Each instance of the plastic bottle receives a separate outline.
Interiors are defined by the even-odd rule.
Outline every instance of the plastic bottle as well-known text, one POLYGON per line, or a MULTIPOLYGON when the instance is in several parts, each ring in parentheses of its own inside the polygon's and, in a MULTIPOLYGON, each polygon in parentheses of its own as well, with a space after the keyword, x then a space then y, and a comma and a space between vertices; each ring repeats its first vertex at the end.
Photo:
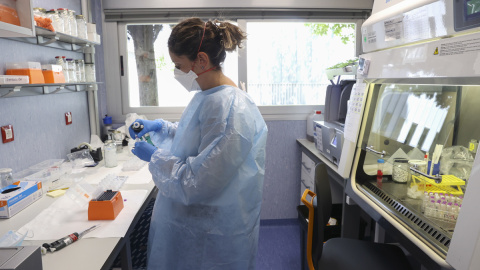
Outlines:
POLYGON ((447 205, 447 221, 451 221, 453 220, 452 211, 452 202, 448 202, 447 205))
POLYGON ((314 131, 315 121, 321 121, 322 119, 321 111, 317 110, 313 110, 313 111, 307 118, 307 140, 314 142, 314 131))
POLYGON ((456 222, 458 215, 459 210, 458 212, 459 205, 456 202, 453 207, 452 205, 452 217, 453 217, 452 221, 455 222, 456 222))
POLYGON ((376 178, 377 182, 377 187, 382 188, 383 176, 383 170, 384 162, 386 162, 382 159, 378 159, 377 162, 377 167, 378 165, 377 172, 377 176, 376 178))
POLYGON ((441 204, 441 200, 437 200, 435 204, 436 212, 435 217, 441 219, 443 215, 442 214, 441 204))
POLYGON ((441 213, 440 218, 443 220, 448 220, 447 207, 447 202, 445 201, 444 200, 441 204, 441 213))
POLYGON ((103 131, 103 135, 108 139, 112 139, 110 138, 109 137, 110 132, 108 131, 112 129, 112 117, 110 116, 105 115, 105 117, 103 119, 104 128, 103 131))

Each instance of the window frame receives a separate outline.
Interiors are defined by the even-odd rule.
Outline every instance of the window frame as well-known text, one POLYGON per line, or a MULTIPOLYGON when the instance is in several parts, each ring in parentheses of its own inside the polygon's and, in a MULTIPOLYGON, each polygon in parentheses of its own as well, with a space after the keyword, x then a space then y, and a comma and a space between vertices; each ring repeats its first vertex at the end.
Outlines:
MULTIPOLYGON (((114 68, 106 70, 107 98, 108 114, 113 117, 114 122, 123 122, 129 113, 136 113, 140 115, 144 115, 149 119, 163 118, 172 121, 178 121, 185 107, 129 107, 128 79, 128 68, 126 68, 128 61, 126 24, 144 24, 148 22, 140 21, 136 22, 130 21, 126 22, 107 22, 104 24, 105 46, 110 49, 105 51, 105 63, 111 63, 113 67, 118 66, 118 71, 114 68)), ((283 105, 257 106, 265 120, 305 120, 312 110, 324 110, 324 104, 317 105, 283 105)), ((240 27, 248 32, 247 25, 248 22, 303 22, 307 23, 311 22, 334 23, 356 23, 355 55, 358 56, 361 52, 361 36, 360 28, 365 19, 294 19, 286 18, 284 19, 238 19, 236 21, 240 27)), ((243 48, 238 50, 238 79, 248 84, 247 71, 247 61, 248 43, 243 48)), ((177 22, 179 21, 163 20, 153 21, 149 20, 148 24, 177 22)))

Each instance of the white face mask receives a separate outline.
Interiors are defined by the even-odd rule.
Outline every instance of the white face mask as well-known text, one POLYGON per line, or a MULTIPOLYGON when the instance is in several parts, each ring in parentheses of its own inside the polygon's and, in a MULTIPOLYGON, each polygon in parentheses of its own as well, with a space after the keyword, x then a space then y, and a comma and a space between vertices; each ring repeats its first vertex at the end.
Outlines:
POLYGON ((175 68, 174 71, 174 76, 177 81, 185 87, 187 91, 191 92, 192 91, 198 91, 202 90, 199 85, 197 81, 198 76, 191 70, 187 73, 184 72, 177 68, 175 68))

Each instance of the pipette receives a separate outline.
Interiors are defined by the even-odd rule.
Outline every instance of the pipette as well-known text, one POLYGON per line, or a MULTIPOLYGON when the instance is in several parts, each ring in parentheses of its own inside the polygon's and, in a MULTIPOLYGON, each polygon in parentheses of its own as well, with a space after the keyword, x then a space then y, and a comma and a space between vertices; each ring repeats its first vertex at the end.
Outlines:
POLYGON ((42 254, 46 254, 48 250, 49 251, 52 252, 57 251, 75 242, 81 238, 86 234, 92 231, 100 226, 101 225, 95 225, 79 233, 75 232, 67 236, 57 240, 49 244, 48 243, 44 243, 41 248, 42 254))
MULTIPOLYGON (((143 130, 144 126, 139 122, 135 121, 131 126, 132 130, 138 133, 143 130)), ((150 138, 149 134, 147 133, 141 138, 140 138, 136 136, 135 141, 135 142, 139 142, 142 139, 146 141, 150 144, 153 145, 153 143, 150 138)))

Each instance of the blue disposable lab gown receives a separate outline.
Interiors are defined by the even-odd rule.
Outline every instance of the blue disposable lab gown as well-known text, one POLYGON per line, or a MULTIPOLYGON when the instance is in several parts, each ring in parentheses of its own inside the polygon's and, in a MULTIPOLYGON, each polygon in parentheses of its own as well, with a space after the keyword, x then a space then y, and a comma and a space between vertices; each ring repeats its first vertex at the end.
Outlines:
POLYGON ((250 97, 244 92, 232 86, 220 86, 196 94, 186 108, 179 122, 173 123, 162 120, 163 126, 161 131, 150 134, 153 141, 159 148, 153 155, 149 167, 154 181, 159 190, 153 212, 149 234, 148 253, 148 269, 193 269, 197 270, 206 269, 239 270, 254 269, 257 250, 264 172, 267 127, 258 109, 250 97))

